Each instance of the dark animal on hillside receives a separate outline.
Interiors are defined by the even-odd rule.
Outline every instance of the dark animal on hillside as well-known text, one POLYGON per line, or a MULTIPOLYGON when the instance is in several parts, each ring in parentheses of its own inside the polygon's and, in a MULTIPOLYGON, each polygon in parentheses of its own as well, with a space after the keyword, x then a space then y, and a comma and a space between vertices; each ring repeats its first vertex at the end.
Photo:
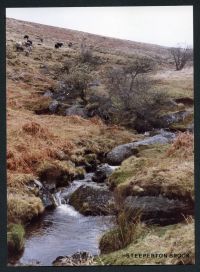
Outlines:
POLYGON ((25 55, 25 56, 29 56, 32 50, 32 46, 29 46, 24 49, 25 55))
POLYGON ((55 47, 56 49, 62 47, 63 45, 63 43, 57 42, 55 45, 55 47))
POLYGON ((27 40, 30 38, 28 37, 30 36, 26 35, 25 34, 24 39, 28 39, 27 40))
POLYGON ((34 43, 32 41, 28 39, 27 42, 28 43, 31 45, 34 43))
POLYGON ((72 42, 69 42, 68 45, 68 47, 72 47, 72 42))

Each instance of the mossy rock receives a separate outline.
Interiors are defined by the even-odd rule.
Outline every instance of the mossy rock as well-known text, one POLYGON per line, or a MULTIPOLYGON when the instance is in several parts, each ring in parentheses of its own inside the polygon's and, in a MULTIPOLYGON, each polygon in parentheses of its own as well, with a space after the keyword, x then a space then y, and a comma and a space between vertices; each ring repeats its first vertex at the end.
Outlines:
POLYGON ((123 162, 119 169, 116 170, 108 179, 108 181, 110 188, 114 188, 119 185, 124 183, 132 177, 135 173, 141 169, 142 169, 142 165, 145 163, 145 159, 141 158, 140 159, 134 156, 133 156, 129 158, 123 161, 123 162))
POLYGON ((23 250, 24 246, 24 240, 25 232, 24 227, 20 224, 9 224, 7 233, 7 237, 8 253, 10 255, 19 253, 23 250))
POLYGON ((134 171, 132 170, 128 171, 118 170, 114 172, 108 179, 109 185, 111 189, 116 187, 118 185, 125 182, 127 179, 132 177, 134 173, 134 171))
POLYGON ((114 204, 113 194, 109 191, 107 187, 95 186, 87 185, 82 185, 70 196, 69 203, 71 205, 82 214, 87 216, 90 215, 96 216, 97 215, 108 215, 113 214, 115 213, 114 204))

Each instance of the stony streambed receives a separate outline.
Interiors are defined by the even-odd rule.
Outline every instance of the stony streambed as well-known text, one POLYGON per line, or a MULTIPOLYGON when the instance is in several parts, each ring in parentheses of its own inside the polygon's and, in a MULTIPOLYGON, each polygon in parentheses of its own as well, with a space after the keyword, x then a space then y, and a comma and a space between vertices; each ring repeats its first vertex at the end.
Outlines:
POLYGON ((99 240, 104 232, 113 226, 114 221, 112 216, 85 216, 76 211, 72 206, 67 203, 67 200, 72 193, 81 186, 89 183, 95 186, 95 183, 91 181, 92 173, 86 175, 84 180, 75 180, 68 188, 64 188, 55 194, 58 205, 55 209, 46 211, 43 217, 28 226, 26 232, 25 248, 19 260, 17 261, 18 265, 28 265, 51 266, 53 261, 59 256, 71 255, 79 251, 86 251, 93 255, 99 255, 99 240))
MULTIPOLYGON (((119 166, 111 166, 106 163, 98 166, 95 173, 86 173, 83 180, 75 180, 67 187, 58 189, 52 194, 57 207, 51 210, 46 210, 45 214, 36 222, 29 225, 26 230, 26 235, 25 248, 22 254, 15 263, 19 265, 29 265, 50 266, 54 260, 61 256, 71 256, 78 252, 87 252, 93 256, 99 254, 99 240, 103 234, 105 232, 114 226, 116 209, 113 194, 105 183, 106 178, 116 170, 119 166)), ((169 199, 165 196, 158 195, 142 191, 134 196, 127 196, 123 204, 125 209, 134 214, 138 209, 142 210, 141 220, 149 224, 167 225, 177 223, 184 219, 182 214, 193 214, 193 206, 191 203, 176 199, 169 199)), ((140 141, 117 146, 107 154, 107 160, 113 165, 118 165, 127 158, 135 154, 139 146, 147 146, 155 144, 165 144, 174 140, 175 134, 168 132, 163 131, 159 134, 140 141)), ((43 186, 38 180, 36 185, 43 186)))

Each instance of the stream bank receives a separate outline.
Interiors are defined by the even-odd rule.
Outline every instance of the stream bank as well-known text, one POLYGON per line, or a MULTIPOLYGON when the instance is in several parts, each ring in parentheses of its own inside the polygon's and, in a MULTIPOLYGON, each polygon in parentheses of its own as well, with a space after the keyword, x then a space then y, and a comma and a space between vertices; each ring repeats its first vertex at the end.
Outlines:
MULTIPOLYGON (((96 216, 85 216, 81 214, 68 204, 68 200, 72 193, 82 186, 86 186, 89 182, 91 187, 97 185, 92 180, 93 173, 85 174, 85 179, 81 180, 74 180, 69 187, 63 188, 54 194, 58 206, 54 209, 49 209, 45 211, 45 214, 36 221, 26 227, 26 233, 24 250, 17 261, 15 257, 10 259, 10 263, 13 265, 17 265, 21 266, 28 265, 51 266, 53 261, 59 256, 71 255, 79 251, 83 251, 88 252, 92 255, 97 255, 100 253, 99 248, 99 240, 103 233, 114 225, 114 220, 113 216, 104 216, 100 215, 96 216)), ((102 188, 102 185, 98 186, 102 188)))
MULTIPOLYGON (((46 265, 51 265, 54 260, 62 259, 62 256, 71 256, 78 252, 87 252, 93 256, 100 254, 99 243, 101 236, 107 231, 113 228, 115 219, 115 210, 108 209, 110 204, 115 207, 114 191, 112 187, 108 187, 109 182, 117 177, 123 170, 124 164, 130 161, 133 169, 137 169, 135 162, 142 160, 137 166, 145 166, 144 162, 144 158, 140 158, 143 148, 153 152, 156 144, 162 147, 171 142, 175 138, 175 134, 171 133, 161 132, 161 134, 150 137, 144 140, 119 146, 110 151, 106 156, 115 159, 117 155, 124 157, 121 167, 111 166, 107 164, 99 165, 95 173, 86 173, 83 179, 75 179, 68 187, 57 188, 57 192, 51 193, 56 204, 56 208, 51 210, 47 210, 43 217, 35 223, 28 226, 26 236, 25 249, 17 263, 24 265, 36 264, 41 266, 46 265), (131 145, 135 148, 139 148, 137 156, 133 156, 134 153, 126 154, 127 145, 131 145)), ((169 195, 160 196, 162 187, 155 189, 152 185, 145 188, 140 180, 140 185, 132 183, 128 184, 129 188, 125 196, 125 202, 128 207, 129 212, 135 213, 135 209, 142 211, 144 215, 142 219, 145 223, 152 224, 169 225, 183 221, 185 215, 193 215, 193 207, 190 202, 182 198, 180 201, 176 200, 177 195, 170 198, 169 195), (150 187, 155 191, 149 191, 150 187), (174 207, 176 210, 174 214, 174 207), (182 216, 176 217, 180 214, 182 216)), ((40 187, 44 185, 39 182, 37 182, 40 187)), ((156 145, 156 152, 159 150, 156 145)))

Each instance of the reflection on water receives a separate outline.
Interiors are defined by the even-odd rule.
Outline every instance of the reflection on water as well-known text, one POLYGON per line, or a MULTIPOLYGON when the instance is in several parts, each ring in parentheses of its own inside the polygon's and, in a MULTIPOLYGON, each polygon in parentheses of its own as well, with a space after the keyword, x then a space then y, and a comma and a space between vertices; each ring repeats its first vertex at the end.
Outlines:
MULTIPOLYGON (((36 264, 49 266, 59 256, 71 255, 78 251, 87 251, 94 255, 99 253, 98 245, 99 243, 99 239, 103 233, 113 225, 113 218, 110 216, 88 216, 86 217, 82 215, 71 206, 67 204, 62 204, 55 209, 56 210, 49 211, 38 221, 30 225, 27 229, 25 247, 22 257, 18 260, 22 264, 36 264)), ((77 181, 70 187, 62 192, 57 194, 57 198, 69 196, 72 192, 80 186, 85 181, 79 182, 77 181)), ((58 200, 61 204, 63 201, 58 200)))

